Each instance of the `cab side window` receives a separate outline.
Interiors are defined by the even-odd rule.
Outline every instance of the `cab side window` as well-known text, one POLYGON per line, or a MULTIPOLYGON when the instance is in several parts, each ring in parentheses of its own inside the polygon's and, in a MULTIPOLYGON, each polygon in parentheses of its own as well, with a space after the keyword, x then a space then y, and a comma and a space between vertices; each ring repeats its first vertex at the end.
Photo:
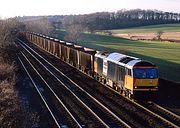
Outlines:
POLYGON ((126 74, 130 76, 132 76, 131 71, 131 69, 126 69, 126 74))

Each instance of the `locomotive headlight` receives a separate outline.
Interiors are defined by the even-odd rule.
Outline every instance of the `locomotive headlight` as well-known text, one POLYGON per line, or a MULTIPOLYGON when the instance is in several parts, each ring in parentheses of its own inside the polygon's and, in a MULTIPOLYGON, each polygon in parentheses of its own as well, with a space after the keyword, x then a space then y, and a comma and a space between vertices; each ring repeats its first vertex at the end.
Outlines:
POLYGON ((138 86, 134 86, 135 90, 137 87, 138 86))

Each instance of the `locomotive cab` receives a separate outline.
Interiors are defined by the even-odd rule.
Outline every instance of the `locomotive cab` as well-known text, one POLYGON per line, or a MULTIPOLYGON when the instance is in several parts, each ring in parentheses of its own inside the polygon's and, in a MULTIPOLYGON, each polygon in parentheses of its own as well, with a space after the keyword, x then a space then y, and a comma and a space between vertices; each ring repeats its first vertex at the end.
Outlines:
POLYGON ((147 61, 138 60, 138 61, 134 63, 135 64, 130 67, 131 69, 131 81, 129 77, 128 82, 132 82, 131 83, 133 86, 133 93, 134 99, 141 99, 146 100, 155 99, 158 89, 158 67, 153 64, 147 61))

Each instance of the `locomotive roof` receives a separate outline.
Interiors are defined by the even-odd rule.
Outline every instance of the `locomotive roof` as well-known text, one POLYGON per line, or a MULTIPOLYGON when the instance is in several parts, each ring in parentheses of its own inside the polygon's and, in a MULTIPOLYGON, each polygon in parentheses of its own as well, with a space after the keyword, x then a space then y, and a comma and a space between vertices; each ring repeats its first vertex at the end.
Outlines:
POLYGON ((126 55, 118 53, 114 52, 116 53, 110 53, 108 57, 107 56, 107 60, 117 62, 121 60, 122 58, 126 57, 126 55))
POLYGON ((127 66, 125 67, 131 68, 139 62, 143 61, 138 58, 132 57, 124 54, 118 53, 114 52, 116 53, 110 53, 109 55, 105 54, 101 54, 104 52, 98 52, 95 56, 100 58, 104 58, 109 61, 117 64, 123 66, 127 66))
POLYGON ((137 59, 139 60, 133 60, 127 63, 126 66, 126 67, 131 69, 134 68, 132 67, 143 60, 137 59))
POLYGON ((137 60, 133 60, 127 63, 126 66, 126 67, 131 69, 135 66, 139 66, 137 65, 143 66, 156 66, 154 64, 148 61, 139 59, 137 60), (145 65, 143 65, 143 64, 144 64, 145 65))

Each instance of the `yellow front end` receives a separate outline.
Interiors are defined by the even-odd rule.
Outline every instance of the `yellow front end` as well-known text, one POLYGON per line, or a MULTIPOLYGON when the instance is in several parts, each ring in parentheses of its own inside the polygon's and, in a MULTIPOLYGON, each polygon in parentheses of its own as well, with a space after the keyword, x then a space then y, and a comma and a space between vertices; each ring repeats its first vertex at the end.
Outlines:
POLYGON ((158 90, 158 79, 155 74, 155 78, 136 78, 132 76, 128 75, 125 75, 125 79, 124 86, 127 90, 132 92, 133 96, 134 99, 141 100, 152 100, 156 99, 158 90))
POLYGON ((140 79, 134 78, 134 83, 133 88, 134 86, 134 91, 157 91, 158 89, 158 78, 154 79, 140 79))
POLYGON ((136 91, 157 91, 158 89, 158 78, 154 79, 140 79, 134 78, 128 75, 126 75, 125 78, 125 88, 129 90, 136 91))
POLYGON ((148 101, 151 100, 155 100, 157 98, 158 90, 158 78, 152 79, 140 79, 134 78, 133 93, 134 100, 135 99, 140 100, 144 100, 142 101, 146 100, 148 101))

